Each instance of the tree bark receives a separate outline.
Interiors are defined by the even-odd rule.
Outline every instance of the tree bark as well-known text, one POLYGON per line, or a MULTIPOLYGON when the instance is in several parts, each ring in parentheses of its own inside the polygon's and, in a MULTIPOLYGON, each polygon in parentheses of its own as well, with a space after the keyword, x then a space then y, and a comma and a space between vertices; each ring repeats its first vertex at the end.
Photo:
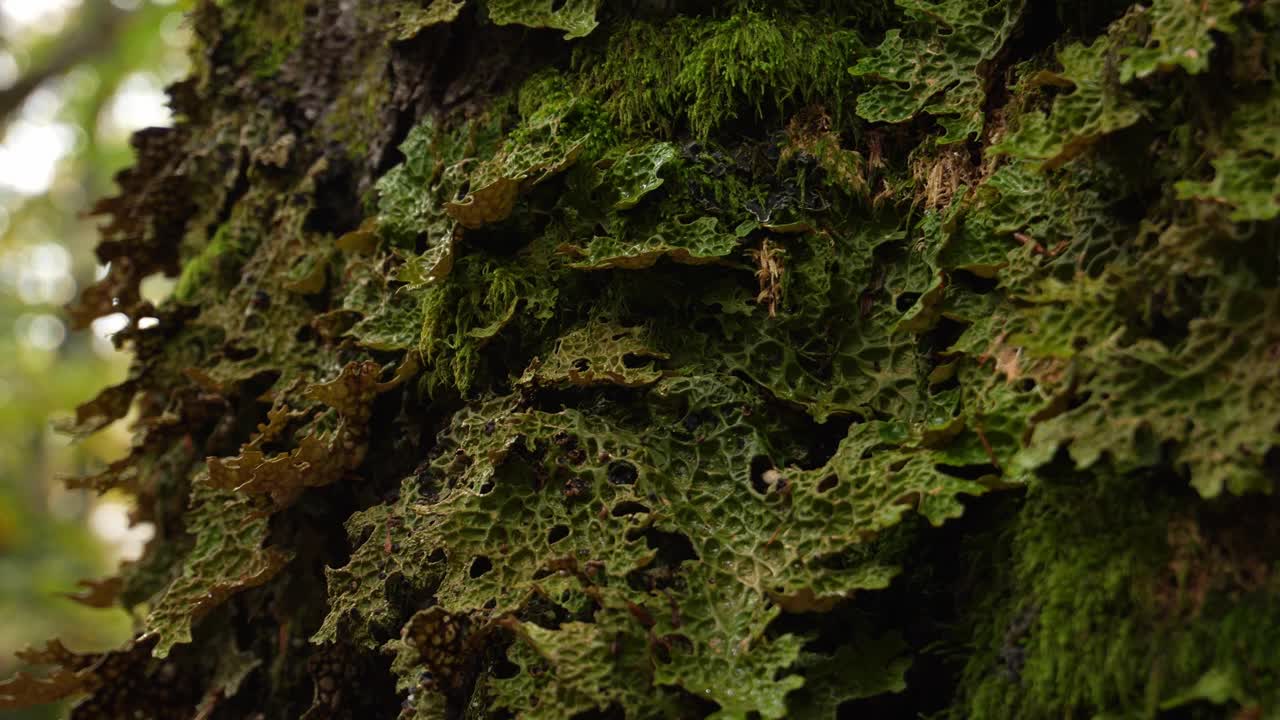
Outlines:
POLYGON ((138 615, 138 639, 114 653, 76 656, 55 643, 26 657, 53 670, 0 683, 0 708, 87 694, 74 717, 736 717, 1269 717, 1280 711, 1280 511, 1274 499, 1280 445, 1280 4, 1266 0, 827 2, 537 0, 337 2, 203 0, 194 12, 196 72, 170 91, 178 123, 137 134, 138 162, 97 210, 106 218, 98 254, 111 270, 71 311, 78 322, 125 311, 136 361, 129 380, 79 409, 74 430, 87 433, 140 408, 133 454, 73 486, 131 491, 157 533, 144 558, 121 569, 120 600, 138 615), (157 271, 178 277, 175 296, 157 308, 140 299, 137 283, 157 271))

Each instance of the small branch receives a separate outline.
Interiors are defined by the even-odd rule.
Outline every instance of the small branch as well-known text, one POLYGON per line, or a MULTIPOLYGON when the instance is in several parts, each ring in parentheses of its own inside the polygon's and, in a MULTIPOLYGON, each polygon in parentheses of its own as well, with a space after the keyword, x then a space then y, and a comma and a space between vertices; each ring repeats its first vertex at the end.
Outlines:
POLYGON ((92 0, 85 4, 78 16, 75 26, 55 41, 55 46, 49 56, 18 79, 12 86, 0 91, 0 128, 7 125, 13 113, 19 109, 28 97, 46 82, 61 76, 79 64, 113 47, 122 21, 128 13, 117 8, 107 0, 92 0))

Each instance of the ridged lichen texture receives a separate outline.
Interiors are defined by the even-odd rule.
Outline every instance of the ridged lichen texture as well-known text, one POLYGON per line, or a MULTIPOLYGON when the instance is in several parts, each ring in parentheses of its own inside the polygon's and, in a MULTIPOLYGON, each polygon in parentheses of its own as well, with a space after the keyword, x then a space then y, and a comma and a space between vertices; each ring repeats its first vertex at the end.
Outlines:
POLYGON ((1280 74, 1280 3, 1275 0, 378 0, 200 0, 191 15, 193 75, 169 89, 175 126, 136 134, 137 162, 96 210, 104 218, 98 256, 110 271, 69 310, 77 323, 122 311, 132 322, 116 339, 137 356, 128 380, 80 408, 70 431, 85 434, 135 411, 132 454, 73 487, 127 491, 157 532, 143 557, 91 586, 93 603, 121 602, 136 617, 136 639, 111 653, 79 653, 53 641, 22 656, 33 667, 0 684, 0 709, 78 697, 73 718, 1021 718, 1280 718, 1280 74), (156 307, 139 296, 139 282, 157 272, 176 278, 174 295, 156 307))

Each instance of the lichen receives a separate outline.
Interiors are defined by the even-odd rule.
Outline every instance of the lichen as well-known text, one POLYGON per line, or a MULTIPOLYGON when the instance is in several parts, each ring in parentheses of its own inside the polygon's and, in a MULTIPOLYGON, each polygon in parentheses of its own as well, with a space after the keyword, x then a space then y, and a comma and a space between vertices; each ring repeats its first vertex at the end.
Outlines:
POLYGON ((1280 216, 1280 143, 1277 139, 1280 98, 1273 95, 1260 100, 1241 104, 1228 120, 1215 157, 1211 161, 1214 170, 1212 179, 1207 181, 1184 180, 1177 183, 1175 188, 1180 198, 1201 200, 1225 205, 1233 208, 1230 219, 1239 222, 1273 220, 1280 216))
POLYGON ((264 584, 277 574, 290 557, 288 553, 277 548, 261 548, 266 539, 267 525, 265 518, 255 517, 252 504, 246 498, 210 489, 198 478, 194 484, 191 515, 188 520, 190 531, 197 537, 194 545, 183 561, 181 573, 157 598, 146 620, 148 629, 146 637, 156 637, 153 655, 166 658, 174 644, 190 642, 192 625, 235 593, 264 584))
POLYGON ((860 116, 870 121, 903 122, 921 113, 933 114, 943 132, 938 142, 959 142, 982 131, 984 126, 983 110, 986 81, 982 74, 1014 32, 1025 6, 1021 0, 945 0, 938 2, 915 0, 895 0, 909 20, 904 37, 902 28, 889 29, 879 47, 858 60, 849 70, 853 75, 876 81, 867 91, 858 96, 857 109, 860 116))
POLYGON ((564 0, 560 2, 553 0, 486 0, 486 6, 490 19, 497 24, 515 23, 536 28, 551 28, 565 31, 565 40, 586 36, 597 26, 596 15, 602 0, 564 0))
POLYGON ((1275 3, 1153 1, 1035 4, 1012 0, 563 3, 434 1, 349 8, 319 4, 295 27, 245 28, 280 11, 246 3, 202 6, 207 65, 250 70, 234 89, 206 82, 174 91, 184 108, 178 128, 139 135, 140 165, 121 177, 124 196, 103 202, 106 276, 75 309, 79 322, 119 309, 134 321, 120 337, 139 357, 129 379, 82 406, 70 426, 87 433, 136 408, 140 429, 129 456, 72 486, 133 492, 159 538, 119 579, 121 600, 139 608, 140 641, 114 654, 81 657, 54 647, 30 659, 63 667, 0 685, 0 706, 90 692, 87 708, 147 706, 146 688, 100 683, 99 666, 142 678, 167 654, 184 707, 224 716, 579 717, 1260 717, 1279 701, 1275 480, 1280 441, 1280 206, 1275 3), (156 309, 136 293, 141 277, 181 271, 178 297, 156 309), (232 59, 213 50, 254 45, 232 59))

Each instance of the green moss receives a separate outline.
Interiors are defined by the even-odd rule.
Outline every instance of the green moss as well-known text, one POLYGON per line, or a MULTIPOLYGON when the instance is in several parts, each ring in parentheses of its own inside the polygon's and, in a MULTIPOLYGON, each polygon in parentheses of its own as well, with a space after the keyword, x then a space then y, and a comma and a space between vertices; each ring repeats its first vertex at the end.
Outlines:
POLYGON ((306 2, 298 0, 219 0, 217 4, 224 10, 224 24, 230 35, 231 48, 240 65, 251 68, 256 75, 263 77, 274 75, 303 40, 306 2))
POLYGON ((840 121, 846 119, 846 103, 855 95, 856 83, 843 71, 865 48, 859 33, 834 23, 828 18, 742 4, 723 18, 677 16, 664 22, 628 20, 575 58, 582 73, 582 91, 598 94, 608 111, 629 129, 670 135, 685 124, 695 136, 703 137, 736 118, 747 122, 819 102, 840 121))
POLYGON ((465 394, 475 385, 478 371, 485 365, 481 352, 511 324, 530 325, 533 331, 552 316, 558 295, 554 280, 558 263, 542 246, 505 259, 471 254, 458 262, 447 281, 427 288, 423 297, 421 334, 418 347, 427 363, 427 383, 433 392, 451 387, 465 394))
POLYGON ((222 272, 222 266, 242 262, 249 248, 246 243, 237 239, 231 223, 227 223, 220 226, 206 245, 200 250, 198 254, 185 262, 174 289, 174 297, 179 301, 189 301, 194 298, 199 288, 216 278, 222 272))
POLYGON ((1217 678, 1219 703, 1267 706, 1274 701, 1277 662, 1275 639, 1280 612, 1266 597, 1276 586, 1264 576, 1248 576, 1245 567, 1269 564, 1273 550, 1260 547, 1242 552, 1230 537, 1256 522, 1238 514, 1229 522, 1238 526, 1225 532, 1191 500, 1154 478, 1102 478, 1098 480, 1079 478, 1059 483, 1042 483, 1031 489, 1010 527, 991 551, 999 574, 981 588, 979 604, 969 610, 974 651, 964 673, 954 717, 1151 717, 1201 697, 1213 699, 1201 682, 1204 677, 1217 678))

